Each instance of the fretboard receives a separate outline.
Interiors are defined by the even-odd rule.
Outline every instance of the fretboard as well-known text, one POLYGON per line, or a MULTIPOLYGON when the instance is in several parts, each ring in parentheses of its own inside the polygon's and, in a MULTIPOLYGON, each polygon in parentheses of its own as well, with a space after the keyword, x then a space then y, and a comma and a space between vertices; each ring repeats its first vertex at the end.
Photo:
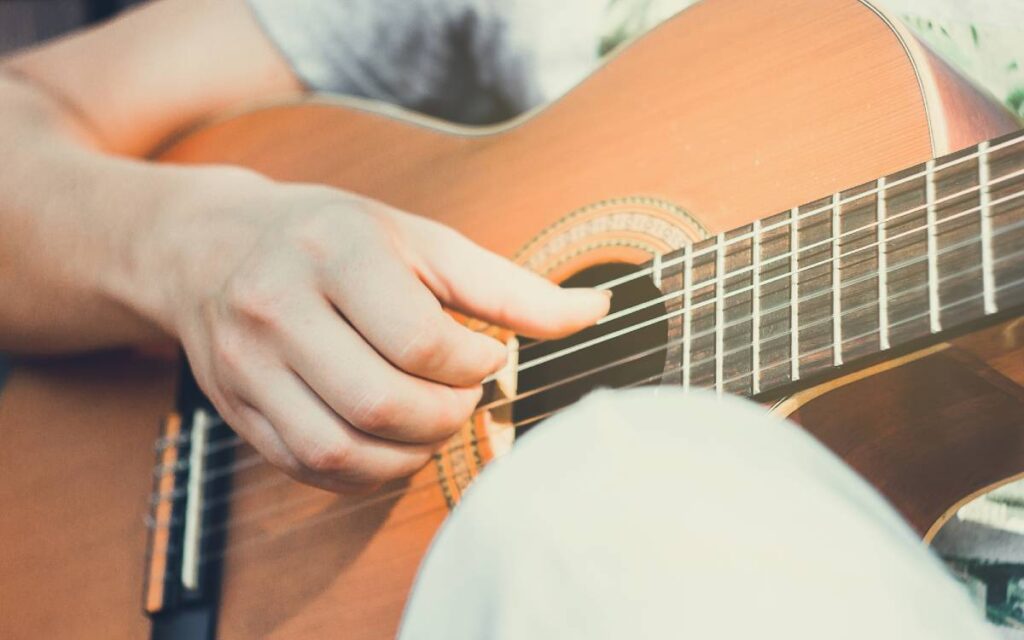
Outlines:
POLYGON ((669 326, 668 366, 661 382, 757 396, 823 374, 837 367, 954 330, 1024 305, 1024 134, 1016 133, 825 197, 657 258, 647 266, 667 299, 669 326))

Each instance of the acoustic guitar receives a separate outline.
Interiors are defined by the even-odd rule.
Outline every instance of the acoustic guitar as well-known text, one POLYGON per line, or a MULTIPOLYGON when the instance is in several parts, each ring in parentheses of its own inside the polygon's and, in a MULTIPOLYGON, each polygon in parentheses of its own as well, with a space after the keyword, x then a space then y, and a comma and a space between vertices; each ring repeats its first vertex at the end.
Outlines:
POLYGON ((17 364, 0 399, 0 638, 378 639, 393 636, 418 565, 441 521, 487 462, 595 386, 675 385, 749 396, 804 426, 875 485, 927 541, 963 502, 1024 473, 1024 136, 1016 119, 946 64, 885 12, 861 0, 706 0, 630 44, 557 102, 496 127, 464 128, 376 104, 319 95, 290 104, 270 104, 208 122, 166 144, 157 161, 238 164, 284 181, 318 182, 354 191, 446 223, 483 245, 557 281, 614 288, 614 310, 597 326, 563 341, 530 342, 483 325, 516 347, 514 361, 492 381, 473 419, 418 473, 369 495, 342 497, 295 483, 269 466, 219 420, 179 364, 125 353, 17 364))

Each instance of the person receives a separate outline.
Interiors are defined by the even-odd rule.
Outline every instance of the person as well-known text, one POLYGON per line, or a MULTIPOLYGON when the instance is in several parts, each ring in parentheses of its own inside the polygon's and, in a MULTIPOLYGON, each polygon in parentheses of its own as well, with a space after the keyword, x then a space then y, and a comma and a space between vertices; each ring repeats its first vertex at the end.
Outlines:
MULTIPOLYGON (((593 323, 608 311, 608 298, 598 290, 564 290, 471 243, 451 229, 353 193, 316 185, 279 183, 241 168, 168 166, 143 160, 168 136, 216 113, 259 99, 296 97, 309 90, 327 90, 385 100, 462 122, 483 122, 520 112, 560 93, 594 63, 603 2, 522 0, 158 0, 100 26, 10 56, 0 61, 0 144, 6 156, 0 179, 0 350, 22 353, 60 353, 171 340, 180 342, 201 387, 230 425, 280 469, 304 482, 336 491, 358 491, 417 470, 471 412, 481 395, 481 380, 506 364, 505 346, 456 323, 443 310, 448 307, 537 338, 563 336, 593 323)), ((405 637, 660 637, 684 628, 707 637, 716 618, 725 638, 747 634, 722 600, 727 589, 751 588, 735 605, 753 608, 768 635, 854 637, 842 630, 896 629, 902 638, 987 637, 958 590, 879 497, 808 437, 741 402, 643 392, 596 395, 531 435, 475 487, 434 544, 402 629, 405 637), (835 515, 812 531, 824 537, 844 522, 850 547, 822 542, 812 549, 786 520, 800 514, 753 509, 753 523, 722 518, 744 501, 800 487, 804 506, 835 515), (698 496, 696 476, 683 476, 668 454, 696 469, 705 454, 725 463, 713 476, 723 481, 698 496), (597 418, 600 437, 589 439, 592 454, 562 468, 553 461, 597 418), (756 445, 779 454, 759 467, 762 491, 745 496, 735 488, 759 486, 737 460, 749 459, 756 445), (684 509, 662 509, 668 486, 692 486, 684 509), (533 501, 515 497, 517 480, 559 489, 533 501), (613 488, 601 460, 640 472, 613 488), (823 630, 824 620, 843 611, 868 623, 823 630), (460 601, 471 610, 458 628, 437 627, 437 619, 453 620, 460 601), (617 508, 647 534, 608 525, 617 508), (689 414, 688 429, 670 432, 665 416, 689 414), (771 532, 772 549, 757 544, 754 529, 771 532), (707 562, 717 552, 734 559, 722 565, 707 562), (684 541, 686 553, 672 553, 672 540, 684 541), (625 596, 617 613, 608 599, 625 596), (740 438, 763 425, 758 438, 740 438)))
MULTIPOLYGON (((539 338, 563 335, 596 321, 608 308, 607 296, 592 290, 565 291, 476 246, 450 229, 360 196, 317 185, 277 183, 239 167, 172 167, 140 161, 169 135, 209 115, 259 99, 297 97, 310 86, 402 101, 406 105, 452 115, 483 109, 483 100, 460 100, 461 95, 480 95, 461 72, 475 56, 458 56, 457 46, 429 36, 453 24, 439 10, 454 11, 458 3, 354 2, 320 3, 167 0, 148 4, 109 23, 9 57, 2 64, 0 140, 7 156, 0 181, 0 252, 6 260, 0 279, 0 351, 62 352, 173 338, 182 344, 198 382, 227 422, 273 463, 304 482, 335 490, 358 490, 417 470, 470 413, 481 396, 481 381, 507 362, 503 344, 462 327, 442 310, 443 305, 539 338), (339 25, 329 41, 316 41, 318 23, 339 25), (305 56, 300 47, 318 44, 331 55, 305 56), (292 67, 275 44, 303 61, 292 67), (308 39, 285 33, 290 27, 311 34, 308 39), (426 43, 413 57, 404 54, 417 42, 426 43), (376 33, 386 33, 392 44, 380 46, 376 33)), ((492 104, 527 92, 506 85, 490 93, 492 104)))

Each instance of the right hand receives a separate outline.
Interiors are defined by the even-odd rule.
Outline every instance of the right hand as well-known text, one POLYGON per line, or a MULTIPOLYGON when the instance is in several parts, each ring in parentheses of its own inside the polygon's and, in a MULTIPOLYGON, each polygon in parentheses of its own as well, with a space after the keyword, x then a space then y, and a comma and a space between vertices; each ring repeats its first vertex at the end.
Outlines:
POLYGON ((149 315, 181 340, 199 384, 228 423, 274 464, 301 481, 335 491, 358 491, 416 471, 468 418, 480 399, 482 379, 505 366, 507 349, 498 341, 465 328, 444 311, 446 307, 532 337, 557 338, 588 326, 608 312, 608 297, 597 290, 565 290, 474 244, 448 227, 352 194, 319 186, 274 183, 249 173, 225 170, 224 187, 231 193, 213 211, 196 209, 167 218, 150 230, 147 246, 159 257, 158 287, 149 315))

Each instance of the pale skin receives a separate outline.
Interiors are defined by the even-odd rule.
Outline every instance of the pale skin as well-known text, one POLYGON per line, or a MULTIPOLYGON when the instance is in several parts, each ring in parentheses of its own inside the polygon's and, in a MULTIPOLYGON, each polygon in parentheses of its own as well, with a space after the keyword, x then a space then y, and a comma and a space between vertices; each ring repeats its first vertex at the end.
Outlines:
POLYGON ((598 291, 562 289, 477 246, 448 228, 361 196, 321 186, 279 183, 234 167, 170 167, 140 160, 171 134, 213 113, 259 98, 298 96, 304 89, 255 22, 243 0, 160 0, 100 27, 0 60, 0 264, 0 350, 29 354, 59 353, 178 340, 183 346, 199 382, 226 420, 271 462, 301 481, 336 491, 360 491, 418 470, 469 415, 480 398, 482 379, 504 366, 507 355, 502 343, 459 325, 444 309, 453 309, 523 334, 545 338, 563 336, 595 322, 608 311, 608 298, 598 291))

